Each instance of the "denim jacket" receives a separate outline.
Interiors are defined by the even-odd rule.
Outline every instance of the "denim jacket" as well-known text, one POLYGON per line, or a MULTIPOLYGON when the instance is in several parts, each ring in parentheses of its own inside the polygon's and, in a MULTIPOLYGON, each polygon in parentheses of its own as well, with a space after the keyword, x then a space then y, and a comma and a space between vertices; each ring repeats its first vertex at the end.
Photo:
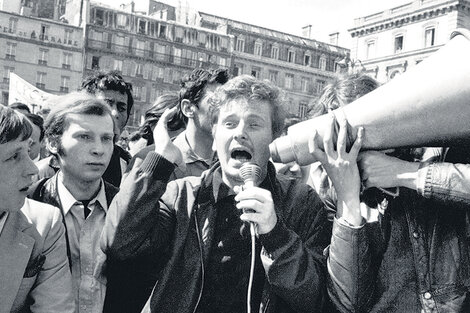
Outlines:
POLYGON ((344 312, 470 312, 470 258, 469 243, 470 165, 445 163, 423 164, 418 173, 418 194, 410 190, 401 190, 401 195, 390 202, 386 212, 377 223, 372 223, 356 228, 349 227, 335 220, 328 261, 329 277, 329 294, 339 309, 344 312))

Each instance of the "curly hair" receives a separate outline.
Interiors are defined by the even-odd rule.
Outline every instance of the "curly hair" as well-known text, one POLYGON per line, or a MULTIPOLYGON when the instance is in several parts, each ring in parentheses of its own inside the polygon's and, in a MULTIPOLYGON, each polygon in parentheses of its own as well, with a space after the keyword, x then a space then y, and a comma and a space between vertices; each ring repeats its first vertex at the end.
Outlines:
POLYGON ((132 94, 132 84, 125 81, 118 71, 112 71, 106 72, 98 71, 87 77, 82 81, 81 90, 85 90, 89 93, 94 95, 98 91, 112 90, 127 95, 127 115, 129 116, 133 106, 134 100, 132 94))
MULTIPOLYGON (((196 68, 189 74, 184 76, 181 80, 180 84, 179 99, 179 104, 182 100, 186 99, 197 106, 198 106, 201 100, 204 96, 205 91, 205 87, 210 84, 218 84, 222 85, 226 83, 229 79, 229 75, 228 70, 224 69, 208 70, 200 68, 196 68)), ((185 123, 187 123, 188 118, 182 113, 181 106, 178 106, 177 118, 181 120, 185 123)))
POLYGON ((273 138, 279 137, 283 132, 286 113, 283 106, 284 103, 282 97, 280 89, 267 80, 259 80, 249 75, 241 75, 230 80, 223 85, 217 88, 214 94, 209 100, 211 121, 212 125, 217 124, 220 109, 223 105, 234 99, 244 98, 250 101, 265 101, 269 103, 271 107, 271 112, 272 130, 273 138))

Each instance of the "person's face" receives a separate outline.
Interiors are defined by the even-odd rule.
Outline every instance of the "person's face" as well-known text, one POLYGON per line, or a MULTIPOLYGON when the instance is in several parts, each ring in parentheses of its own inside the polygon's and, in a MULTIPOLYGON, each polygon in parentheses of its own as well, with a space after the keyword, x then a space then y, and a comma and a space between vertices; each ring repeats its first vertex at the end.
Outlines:
POLYGON ((252 101, 242 98, 229 101, 221 107, 217 123, 214 127, 214 143, 220 162, 223 174, 224 181, 231 186, 237 185, 243 183, 239 175, 239 170, 243 163, 248 161, 256 164, 261 167, 263 180, 267 170, 267 164, 270 158, 269 145, 273 139, 272 131, 271 108, 270 104, 266 101, 252 101))
POLYGON ((198 126, 208 134, 211 135, 211 125, 210 116, 209 112, 210 104, 208 100, 211 97, 215 90, 219 85, 217 84, 210 84, 205 87, 204 95, 201 100, 196 111, 196 115, 198 126))
POLYGON ((66 118, 67 125, 60 139, 60 142, 55 143, 56 151, 59 157, 60 167, 65 176, 70 179, 85 182, 93 182, 100 179, 108 166, 113 150, 113 123, 112 118, 108 115, 103 116, 79 114, 69 114, 66 118))
POLYGON ((129 116, 127 112, 128 104, 128 98, 126 93, 122 93, 118 91, 112 90, 105 90, 96 92, 96 97, 105 101, 109 106, 111 110, 113 118, 114 118, 118 132, 117 131, 116 135, 120 135, 126 125, 129 116))
POLYGON ((36 159, 37 158, 39 154, 41 149, 40 134, 40 128, 36 125, 32 123, 31 122, 32 128, 33 130, 30 138, 29 155, 32 160, 36 159))
POLYGON ((37 174, 38 170, 32 161, 28 154, 29 146, 29 141, 27 140, 21 141, 18 139, 0 145, 0 177, 3 179, 0 179, 0 211, 18 211, 23 206, 25 198, 27 194, 28 188, 32 183, 32 177, 37 174))

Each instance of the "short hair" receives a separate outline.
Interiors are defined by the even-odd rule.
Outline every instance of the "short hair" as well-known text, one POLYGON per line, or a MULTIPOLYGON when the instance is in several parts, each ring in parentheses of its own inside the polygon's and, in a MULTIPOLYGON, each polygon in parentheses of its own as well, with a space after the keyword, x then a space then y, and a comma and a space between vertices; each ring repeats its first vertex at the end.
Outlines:
MULTIPOLYGON (((185 99, 198 106, 201 100, 204 96, 205 89, 207 85, 212 84, 218 84, 222 85, 226 83, 229 79, 229 75, 228 70, 224 69, 208 70, 200 68, 196 68, 189 74, 184 76, 181 80, 180 85, 179 98, 179 102, 185 99)), ((188 118, 183 114, 181 106, 179 105, 177 114, 179 119, 187 123, 188 118)))
POLYGON ((313 111, 310 115, 316 116, 324 114, 331 110, 333 110, 348 104, 354 101, 377 88, 380 84, 374 78, 362 73, 357 73, 349 75, 340 76, 330 83, 326 85, 317 103, 314 107, 313 111))
MULTIPOLYGON (((146 111, 145 116, 144 122, 140 128, 139 131, 142 137, 147 140, 148 144, 152 144, 154 141, 152 128, 156 125, 164 111, 167 109, 171 109, 179 104, 179 97, 175 94, 166 94, 158 97, 150 108, 146 111)), ((175 131, 185 127, 184 121, 179 118, 178 114, 176 114, 172 117, 171 117, 167 125, 170 131, 175 131)))
POLYGON ((27 113, 29 114, 25 114, 29 121, 35 125, 40 129, 40 136, 39 140, 42 141, 44 137, 45 133, 44 124, 44 119, 39 115, 31 113, 27 113))
POLYGON ((82 81, 81 90, 84 90, 89 93, 94 95, 98 91, 103 91, 110 90, 119 92, 123 94, 126 94, 128 99, 127 104, 127 115, 129 116, 134 103, 134 100, 132 94, 132 84, 125 81, 118 71, 112 71, 106 72, 98 71, 87 77, 82 81))
POLYGON ((15 102, 11 104, 8 106, 12 109, 17 110, 23 110, 29 112, 27 113, 31 113, 30 108, 25 104, 21 102, 15 102))
POLYGON ((27 140, 31 136, 32 132, 32 127, 30 123, 24 115, 6 106, 0 105, 0 144, 4 144, 18 139, 21 141, 27 140))
POLYGON ((67 116, 71 114, 80 114, 100 116, 109 115, 114 124, 114 119, 112 118, 112 114, 109 108, 105 102, 89 94, 82 92, 74 92, 63 96, 58 97, 56 100, 56 104, 51 105, 52 108, 45 122, 46 136, 49 140, 60 138, 68 125, 67 120, 67 116))
POLYGON ((233 78, 223 85, 217 88, 213 96, 209 99, 210 103, 210 113, 212 125, 216 124, 219 116, 220 108, 228 102, 234 99, 245 98, 243 99, 258 101, 267 101, 271 106, 271 112, 272 130, 273 138, 277 138, 282 134, 286 113, 283 107, 283 101, 280 89, 267 80, 259 80, 249 75, 243 75, 233 78))

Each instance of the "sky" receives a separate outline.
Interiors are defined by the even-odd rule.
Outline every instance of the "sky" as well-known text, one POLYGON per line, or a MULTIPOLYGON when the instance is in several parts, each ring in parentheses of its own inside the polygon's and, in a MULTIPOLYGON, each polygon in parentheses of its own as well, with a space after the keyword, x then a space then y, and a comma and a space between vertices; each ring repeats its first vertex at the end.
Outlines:
MULTIPOLYGON (((179 2, 183 6, 187 2, 189 6, 199 11, 232 19, 296 35, 302 35, 302 27, 312 25, 312 38, 320 41, 329 42, 329 33, 339 32, 339 45, 350 49, 350 34, 346 31, 354 26, 354 19, 385 10, 414 1, 412 0, 281 0, 179 0, 161 0, 159 1, 177 6, 179 2)), ((121 3, 127 3, 131 0, 94 0, 111 5, 117 6, 121 3)), ((133 0, 137 3, 144 0, 133 0)))

